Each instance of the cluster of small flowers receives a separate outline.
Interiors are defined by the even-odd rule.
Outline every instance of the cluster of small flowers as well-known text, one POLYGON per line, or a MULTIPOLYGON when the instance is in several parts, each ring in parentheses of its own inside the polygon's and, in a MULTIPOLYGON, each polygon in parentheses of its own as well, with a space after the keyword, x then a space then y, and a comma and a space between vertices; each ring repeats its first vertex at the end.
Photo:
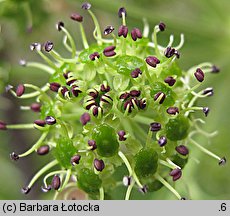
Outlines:
POLYGON ((118 28, 117 37, 114 33, 115 29, 111 24, 104 29, 104 36, 109 38, 103 38, 99 24, 93 12, 89 3, 83 3, 82 9, 87 10, 92 18, 95 25, 94 36, 97 43, 89 46, 83 27, 83 16, 77 13, 71 14, 70 18, 79 23, 84 47, 83 51, 78 51, 73 38, 61 20, 57 24, 57 30, 64 33, 63 45, 72 54, 71 58, 64 58, 54 50, 54 44, 50 41, 43 43, 33 43, 30 47, 32 51, 36 51, 49 66, 39 63, 20 61, 21 66, 38 68, 50 74, 49 82, 41 88, 31 84, 19 84, 14 92, 12 85, 7 86, 7 91, 19 98, 36 98, 36 103, 22 109, 26 110, 30 109, 41 115, 33 124, 10 125, 0 120, 0 130, 13 129, 39 129, 42 134, 38 141, 27 151, 22 154, 10 153, 11 160, 17 160, 36 151, 38 155, 46 155, 51 151, 53 160, 42 168, 21 191, 26 194, 41 175, 59 165, 61 169, 49 172, 44 178, 43 192, 47 192, 53 189, 58 193, 72 185, 79 188, 95 199, 104 199, 104 194, 109 195, 115 187, 113 183, 113 174, 118 166, 126 166, 129 174, 121 180, 127 189, 124 199, 129 199, 132 190, 135 185, 144 193, 158 190, 163 186, 167 187, 178 199, 184 199, 171 185, 168 177, 172 176, 172 182, 180 179, 182 175, 182 170, 189 158, 189 146, 193 145, 214 158, 222 165, 226 163, 226 157, 222 158, 203 147, 192 138, 194 134, 201 133, 210 138, 216 134, 216 132, 208 134, 203 132, 199 125, 203 120, 190 114, 200 109, 207 117, 209 112, 209 107, 195 107, 197 99, 213 95, 213 88, 208 88, 197 91, 208 73, 218 73, 219 69, 210 63, 204 63, 191 68, 186 72, 181 70, 176 61, 180 56, 179 50, 183 44, 184 38, 182 34, 179 46, 173 47, 173 38, 171 34, 168 46, 162 47, 157 42, 157 35, 166 30, 166 25, 162 21, 154 27, 151 40, 149 36, 149 27, 146 22, 143 32, 138 28, 133 28, 130 34, 126 22, 127 12, 125 8, 119 8, 118 15, 122 20, 122 25, 118 28), (30 87, 35 92, 25 93, 30 87), (52 176, 54 178, 48 184, 47 179, 52 176))

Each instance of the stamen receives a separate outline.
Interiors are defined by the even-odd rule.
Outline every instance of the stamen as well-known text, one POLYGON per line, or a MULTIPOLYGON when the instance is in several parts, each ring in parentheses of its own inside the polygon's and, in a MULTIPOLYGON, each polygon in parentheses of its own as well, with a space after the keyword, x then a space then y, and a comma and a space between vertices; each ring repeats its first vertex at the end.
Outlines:
POLYGON ((81 122, 83 126, 86 125, 89 121, 90 123, 90 118, 91 120, 89 113, 86 112, 82 114, 80 118, 80 122, 81 122))
POLYGON ((105 165, 103 160, 95 159, 94 160, 94 167, 97 171, 101 172, 105 167, 105 165))
POLYGON ((180 200, 181 200, 181 197, 179 193, 165 180, 157 173, 154 175, 157 180, 159 181, 167 188, 180 200))

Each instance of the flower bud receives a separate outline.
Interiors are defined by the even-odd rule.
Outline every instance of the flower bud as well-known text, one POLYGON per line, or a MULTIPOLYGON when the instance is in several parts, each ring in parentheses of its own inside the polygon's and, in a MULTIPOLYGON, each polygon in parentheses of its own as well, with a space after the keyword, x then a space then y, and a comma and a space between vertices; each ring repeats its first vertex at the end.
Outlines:
POLYGON ((25 86, 23 84, 19 84, 17 87, 16 92, 17 97, 20 97, 24 94, 25 90, 25 86))
POLYGON ((61 181, 59 176, 57 175, 55 175, 52 180, 51 186, 54 190, 58 190, 59 189, 61 185, 61 181))
POLYGON ((49 145, 42 145, 44 146, 40 146, 37 150, 38 151, 36 151, 38 155, 44 155, 48 154, 50 149, 49 145))
POLYGON ((94 159, 94 166, 96 170, 101 172, 105 167, 105 165, 103 160, 94 159))

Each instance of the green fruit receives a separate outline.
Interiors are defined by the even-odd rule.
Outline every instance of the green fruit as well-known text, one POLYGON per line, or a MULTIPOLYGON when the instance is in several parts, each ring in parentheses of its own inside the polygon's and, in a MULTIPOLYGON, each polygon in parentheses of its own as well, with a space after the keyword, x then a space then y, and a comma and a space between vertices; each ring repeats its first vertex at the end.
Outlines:
POLYGON ((174 119, 170 119, 166 125, 166 134, 167 138, 173 141, 181 140, 187 137, 189 128, 189 120, 185 117, 181 115, 179 115, 174 119))
POLYGON ((57 159, 61 166, 62 166, 67 169, 67 168, 71 168, 72 166, 70 162, 71 158, 76 152, 76 150, 71 139, 63 137, 60 137, 56 142, 56 148, 54 150, 54 155, 56 159, 57 159))
POLYGON ((138 177, 146 177, 152 175, 156 172, 158 165, 158 154, 151 148, 142 148, 135 156, 135 167, 134 169, 138 177))
POLYGON ((106 124, 102 124, 93 129, 92 139, 96 141, 97 148, 97 152, 100 156, 107 157, 111 157, 117 154, 118 153, 119 143, 118 144, 116 133, 114 129, 108 125, 106 124))
POLYGON ((77 178, 78 187, 85 191, 87 193, 98 193, 101 186, 102 182, 98 175, 97 175, 91 170, 87 168, 84 168, 79 171, 77 178))

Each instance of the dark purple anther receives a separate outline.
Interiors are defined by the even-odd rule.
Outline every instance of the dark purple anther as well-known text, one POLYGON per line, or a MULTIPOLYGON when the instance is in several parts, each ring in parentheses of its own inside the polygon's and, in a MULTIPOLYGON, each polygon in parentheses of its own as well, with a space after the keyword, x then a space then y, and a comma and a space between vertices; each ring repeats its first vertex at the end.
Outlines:
POLYGON ((127 99, 130 97, 130 94, 126 92, 122 94, 121 94, 119 98, 120 99, 126 100, 127 99))
POLYGON ((175 53, 175 49, 171 47, 167 47, 165 51, 164 50, 164 54, 167 58, 171 58, 175 53))
POLYGON ((127 12, 125 8, 123 7, 121 7, 118 12, 118 16, 121 18, 122 18, 122 14, 124 14, 126 18, 127 14, 127 12))
POLYGON ((91 150, 95 150, 97 148, 96 143, 96 141, 94 140, 88 140, 88 144, 91 148, 92 146, 91 150))
POLYGON ((50 84, 50 90, 55 92, 59 92, 58 91, 61 86, 59 83, 53 82, 51 83, 50 84))
POLYGON ((103 83, 100 88, 101 91, 104 92, 109 92, 110 90, 110 86, 107 85, 106 87, 103 83))
POLYGON ((17 97, 20 97, 24 94, 25 90, 25 86, 23 84, 19 84, 17 87, 16 92, 17 97))
POLYGON ((146 59, 146 63, 152 67, 154 67, 154 69, 157 65, 158 63, 159 65, 160 61, 157 57, 153 56, 148 56, 146 59))
POLYGON ((25 67, 27 64, 26 60, 22 59, 19 60, 19 65, 20 65, 25 67))
POLYGON ((166 25, 162 22, 160 22, 158 26, 160 30, 160 31, 164 31, 166 27, 166 25))
POLYGON ((37 119, 39 120, 35 120, 34 123, 35 124, 39 126, 44 127, 46 124, 45 120, 43 120, 37 119))
POLYGON ((169 86, 173 86, 175 84, 176 80, 171 76, 170 76, 164 79, 165 84, 166 82, 169 86))
POLYGON ((7 124, 4 122, 0 120, 0 130, 7 130, 7 124))
POLYGON ((219 160, 219 165, 225 165, 226 163, 226 158, 224 157, 219 160))
POLYGON ((83 20, 83 18, 80 14, 76 13, 72 13, 74 14, 71 14, 70 18, 75 21, 80 22, 84 21, 83 20))
POLYGON ((194 74, 196 78, 199 82, 203 82, 204 78, 204 72, 199 68, 197 68, 195 73, 194 74))
POLYGON ((105 167, 105 165, 103 160, 94 159, 94 166, 96 170, 101 172, 105 167))
POLYGON ((212 68, 211 72, 214 73, 219 73, 220 71, 220 70, 217 66, 213 65, 212 68))
POLYGON ((128 138, 125 137, 126 134, 124 130, 119 130, 121 131, 117 131, 119 132, 117 133, 119 137, 119 141, 124 141, 128 138))
POLYGON ((41 104, 37 103, 33 103, 30 105, 30 109, 35 112, 40 112, 41 110, 41 104))
POLYGON ((93 116, 98 116, 98 111, 99 113, 98 108, 97 106, 96 106, 95 105, 92 111, 93 116))
POLYGON ((22 189, 21 187, 21 192, 24 194, 28 194, 30 192, 31 188, 27 187, 23 187, 22 189))
POLYGON ((131 96, 135 97, 139 97, 141 93, 141 91, 137 90, 131 90, 130 93, 131 96))
POLYGON ((210 87, 205 89, 204 90, 202 94, 204 95, 211 96, 214 94, 213 88, 210 87))
POLYGON ((163 92, 159 92, 155 94, 154 97, 154 101, 158 100, 160 97, 159 104, 162 104, 164 101, 166 96, 163 92))
POLYGON ((171 115, 177 115, 175 114, 179 113, 179 111, 178 107, 170 107, 167 109, 167 113, 171 115))
POLYGON ((189 151, 187 147, 183 145, 180 145, 175 148, 178 153, 185 156, 189 154, 189 151))
POLYGON ((37 50, 35 51, 40 51, 41 49, 41 44, 36 42, 32 43, 30 46, 30 50, 32 51, 37 50))
POLYGON ((139 188, 139 191, 145 194, 145 193, 149 192, 147 190, 147 186, 145 185, 141 188, 139 188))
POLYGON ((141 29, 135 28, 131 31, 131 36, 134 41, 135 41, 139 38, 140 40, 142 38, 142 34, 140 30, 141 29))
POLYGON ((87 2, 86 2, 82 4, 82 9, 89 10, 91 8, 91 4, 87 2))
POLYGON ((106 35, 110 34, 114 31, 114 27, 112 26, 107 26, 104 30, 104 35, 106 35))
POLYGON ((94 61, 97 57, 98 60, 100 57, 99 53, 97 52, 95 52, 89 55, 90 60, 94 61))
POLYGON ((121 25, 118 30, 118 35, 119 37, 123 36, 125 39, 127 37, 128 31, 128 27, 124 25, 121 25))
POLYGON ((56 123, 56 119, 55 118, 51 116, 47 116, 45 119, 46 124, 50 125, 54 125, 56 123))
POLYGON ((60 31, 62 30, 62 27, 64 27, 64 23, 61 21, 59 21, 56 25, 57 30, 60 31))
POLYGON ((139 101, 139 107, 140 109, 144 109, 146 106, 146 100, 142 99, 140 100, 139 101))
POLYGON ((115 55, 116 55, 115 51, 114 51, 116 47, 117 46, 109 46, 105 48, 103 52, 103 54, 107 57, 111 57, 115 55))
POLYGON ((80 118, 80 123, 81 121, 82 125, 86 125, 91 119, 89 113, 86 112, 82 114, 80 118))
POLYGON ((17 161, 19 159, 19 155, 14 152, 13 151, 10 155, 11 160, 17 161))
POLYGON ((182 175, 182 173, 181 169, 177 168, 174 169, 168 174, 173 177, 173 181, 175 181, 179 179, 182 175))
POLYGON ((141 68, 137 68, 135 69, 131 72, 131 76, 132 78, 136 78, 143 73, 142 72, 140 69, 141 68))
POLYGON ((81 93, 81 92, 78 87, 79 86, 74 85, 72 87, 71 85, 71 90, 72 94, 76 97, 78 97, 79 93, 81 93))
POLYGON ((167 138, 165 136, 161 136, 158 141, 159 146, 162 147, 166 145, 167 143, 167 138))
POLYGON ((59 176, 57 175, 55 175, 52 180, 51 186, 54 190, 58 190, 59 189, 61 185, 61 181, 59 176))
POLYGON ((131 183, 132 179, 130 176, 124 176, 123 178, 123 182, 124 186, 128 187, 131 183))
POLYGON ((78 165, 81 158, 81 156, 77 154, 78 155, 73 155, 75 156, 71 157, 71 161, 70 161, 73 167, 74 166, 75 166, 77 163, 78 165))
POLYGON ((50 149, 49 145, 42 145, 44 146, 40 146, 37 150, 38 151, 36 151, 38 155, 44 155, 48 154, 50 149))
POLYGON ((51 185, 46 186, 48 187, 42 186, 41 187, 42 192, 46 193, 52 189, 51 185))
POLYGON ((63 86, 61 88, 61 93, 64 98, 69 91, 67 87, 63 86))
POLYGON ((132 102, 129 100, 125 102, 124 105, 124 109, 125 111, 128 107, 128 112, 131 113, 132 109, 132 102))
POLYGON ((154 132, 161 130, 161 124, 157 122, 154 122, 150 124, 150 130, 154 132))
POLYGON ((54 45, 53 43, 54 42, 48 41, 44 44, 44 48, 46 52, 50 52, 52 50, 54 45))
POLYGON ((203 112, 205 115, 207 117, 210 110, 208 107, 203 107, 203 112))

